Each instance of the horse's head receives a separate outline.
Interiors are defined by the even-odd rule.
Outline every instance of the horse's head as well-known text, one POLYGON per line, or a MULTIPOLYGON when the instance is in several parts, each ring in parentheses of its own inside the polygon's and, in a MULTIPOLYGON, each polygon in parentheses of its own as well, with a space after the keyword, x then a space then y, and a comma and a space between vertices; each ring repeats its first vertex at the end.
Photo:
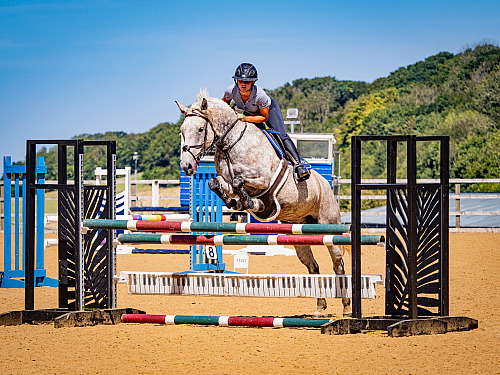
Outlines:
POLYGON ((188 177, 193 175, 197 169, 199 160, 203 157, 213 143, 215 138, 224 130, 219 127, 225 122, 220 120, 228 116, 236 116, 228 105, 219 99, 208 97, 208 90, 200 90, 197 97, 197 101, 189 107, 177 103, 178 107, 185 116, 181 129, 183 144, 180 165, 188 177))

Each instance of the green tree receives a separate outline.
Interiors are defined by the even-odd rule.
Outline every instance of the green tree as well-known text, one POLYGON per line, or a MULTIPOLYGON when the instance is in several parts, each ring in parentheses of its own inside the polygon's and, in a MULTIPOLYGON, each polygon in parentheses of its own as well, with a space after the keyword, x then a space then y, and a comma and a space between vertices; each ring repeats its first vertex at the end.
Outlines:
POLYGON ((452 170, 454 178, 498 178, 500 175, 500 131, 496 131, 487 135, 470 135, 465 141, 460 143, 456 162, 452 170))

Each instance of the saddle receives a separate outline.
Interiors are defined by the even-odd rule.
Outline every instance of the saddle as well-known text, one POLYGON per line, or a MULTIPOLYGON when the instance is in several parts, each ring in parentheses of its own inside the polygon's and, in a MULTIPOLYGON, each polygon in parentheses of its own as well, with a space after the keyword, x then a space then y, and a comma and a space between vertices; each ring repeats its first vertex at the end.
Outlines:
MULTIPOLYGON (((277 131, 264 128, 265 124, 255 124, 266 136, 270 143, 273 147, 278 157, 281 159, 280 166, 272 178, 269 188, 263 192, 251 198, 259 198, 264 203, 264 210, 259 212, 249 211, 258 221, 274 221, 281 211, 281 207, 276 197, 291 170, 289 167, 291 163, 283 145, 278 135, 277 131)), ((301 159, 309 170, 312 167, 302 157, 301 159)))

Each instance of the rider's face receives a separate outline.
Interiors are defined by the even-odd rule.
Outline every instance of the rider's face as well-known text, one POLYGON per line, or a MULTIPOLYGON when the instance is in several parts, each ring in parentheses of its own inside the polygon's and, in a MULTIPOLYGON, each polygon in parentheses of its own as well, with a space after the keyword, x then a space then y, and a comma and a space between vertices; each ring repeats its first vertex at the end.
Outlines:
POLYGON ((246 92, 248 91, 252 88, 253 82, 251 81, 244 81, 238 80, 237 82, 239 90, 242 92, 246 92))

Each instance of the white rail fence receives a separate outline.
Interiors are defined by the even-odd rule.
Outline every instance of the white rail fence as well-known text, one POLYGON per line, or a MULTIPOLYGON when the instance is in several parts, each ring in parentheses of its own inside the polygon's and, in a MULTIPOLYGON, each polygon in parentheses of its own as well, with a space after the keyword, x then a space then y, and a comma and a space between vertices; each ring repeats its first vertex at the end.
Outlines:
MULTIPOLYGON (((461 217, 472 215, 487 216, 500 216, 500 210, 489 211, 479 210, 462 210, 462 202, 466 200, 491 199, 500 199, 500 193, 487 193, 461 194, 461 185, 466 184, 481 184, 500 183, 500 179, 450 179, 450 186, 454 186, 454 194, 450 193, 450 200, 455 200, 455 210, 449 213, 450 217, 455 217, 455 230, 462 231, 461 224, 461 217)), ((131 180, 131 201, 132 205, 147 205, 139 203, 150 202, 152 206, 159 206, 160 200, 178 200, 180 196, 161 196, 160 191, 161 187, 174 187, 180 184, 179 180, 131 180), (138 188, 141 185, 150 185, 152 194, 142 195, 136 193, 141 189, 141 194, 144 194, 143 189, 138 188)), ((3 181, 0 181, 1 194, 0 199, 0 210, 1 228, 3 231, 3 220, 4 216, 3 207, 3 181)), ((362 195, 362 199, 379 200, 386 200, 386 194, 362 195)), ((386 183, 385 179, 364 179, 361 183, 386 183)), ((385 212, 363 212, 363 216, 385 216, 385 212)), ((417 183, 435 183, 439 180, 431 179, 419 179, 417 183)), ((350 185, 351 179, 338 179, 339 185, 350 185)), ((338 195, 339 201, 352 199, 350 195, 338 195)), ((57 197, 49 197, 45 196, 46 201, 57 200, 57 197)), ((87 180, 85 184, 95 184, 96 180, 87 180)), ((117 185, 124 184, 123 180, 117 180, 117 185)), ((48 181, 45 183, 58 183, 55 181, 48 181)), ((405 180, 397 180, 397 182, 405 182, 405 180)), ((342 212, 342 214, 350 214, 350 212, 342 212)))
MULTIPOLYGON (((500 183, 500 179, 450 179, 450 186, 454 186, 455 193, 450 193, 449 198, 455 201, 455 210, 449 212, 450 217, 455 217, 455 226, 456 230, 464 230, 461 226, 461 217, 466 216, 500 216, 500 210, 489 211, 479 210, 468 210, 466 211, 462 209, 462 201, 469 200, 500 199, 500 193, 472 193, 461 194, 461 184, 483 184, 500 183)), ((386 194, 381 195, 362 195, 362 199, 379 200, 386 200, 386 194)), ((361 181, 364 183, 371 184, 380 183, 386 183, 386 179, 366 179, 361 181)), ((385 212, 367 212, 363 211, 363 216, 385 216, 385 212)), ((436 179, 418 179, 417 183, 437 183, 440 181, 436 179)), ((339 202, 340 200, 351 200, 351 195, 338 195, 339 202)), ((352 180, 348 179, 340 179, 339 184, 350 184, 352 180)), ((406 180, 398 178, 397 183, 404 183, 406 180)), ((351 214, 348 212, 342 212, 342 214, 351 214)))

